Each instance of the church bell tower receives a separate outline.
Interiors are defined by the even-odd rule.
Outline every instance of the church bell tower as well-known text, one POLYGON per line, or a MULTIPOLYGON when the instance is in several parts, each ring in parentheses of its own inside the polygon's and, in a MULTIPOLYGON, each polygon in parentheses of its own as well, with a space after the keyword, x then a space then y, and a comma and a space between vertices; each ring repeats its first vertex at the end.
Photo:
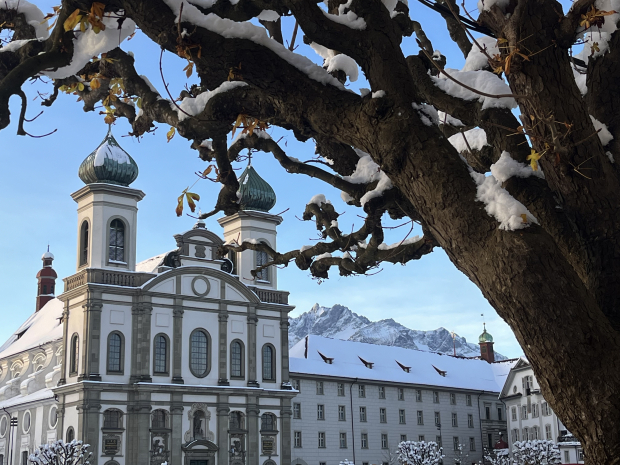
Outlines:
POLYGON ((77 270, 89 268, 135 271, 136 255, 137 221, 137 203, 146 195, 141 191, 128 187, 138 177, 138 166, 131 156, 122 149, 112 134, 111 127, 102 143, 81 163, 79 170, 79 177, 87 185, 71 195, 78 205, 78 237, 77 270))
POLYGON ((58 275, 52 267, 52 263, 54 259, 54 255, 49 250, 49 245, 48 250, 42 255, 43 266, 36 276, 38 282, 37 286, 36 311, 37 313, 46 303, 55 298, 55 281, 58 275))

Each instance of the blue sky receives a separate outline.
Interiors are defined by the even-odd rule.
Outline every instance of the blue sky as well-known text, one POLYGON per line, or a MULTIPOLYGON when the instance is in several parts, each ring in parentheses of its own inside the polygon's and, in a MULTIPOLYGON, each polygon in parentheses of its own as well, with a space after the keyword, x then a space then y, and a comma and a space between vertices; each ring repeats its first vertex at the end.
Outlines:
MULTIPOLYGON (((83 159, 99 145, 108 129, 98 112, 84 113, 75 96, 61 95, 51 108, 41 107, 36 91, 48 92, 52 84, 28 83, 23 87, 29 98, 28 118, 34 117, 43 108, 45 113, 25 129, 32 134, 42 134, 58 129, 53 135, 40 139, 16 136, 19 102, 16 97, 11 100, 12 125, 0 132, 0 217, 4 224, 0 238, 0 293, 3 297, 0 307, 0 341, 4 341, 34 310, 37 272, 41 266, 40 258, 49 243, 55 257, 54 266, 60 279, 75 273, 77 224, 76 205, 69 195, 83 185, 76 173, 83 159)), ((482 328, 482 312, 495 341, 495 351, 511 357, 519 356, 522 352, 511 331, 485 300, 478 288, 452 265, 443 251, 438 249, 432 254, 405 266, 385 264, 376 275, 341 278, 334 269, 329 280, 319 283, 292 265, 279 271, 279 287, 291 292, 290 302, 297 307, 292 316, 308 310, 315 303, 325 306, 341 304, 373 320, 391 318, 413 329, 430 330, 443 326, 475 343, 482 328)), ((137 261, 176 248, 172 235, 193 227, 195 219, 185 216, 178 219, 174 212, 178 195, 196 180, 195 172, 207 167, 189 147, 190 143, 178 136, 166 144, 166 124, 139 140, 126 136, 131 127, 120 120, 112 130, 120 144, 138 163, 140 175, 131 186, 145 191, 146 197, 139 203, 137 261)), ((315 224, 298 220, 307 201, 315 194, 323 193, 344 213, 338 222, 344 231, 361 224, 363 212, 342 203, 339 192, 329 186, 302 176, 287 174, 268 154, 256 154, 252 164, 273 187, 279 197, 272 214, 288 209, 278 231, 279 249, 286 252, 317 240, 315 224)), ((446 35, 443 21, 439 15, 415 2, 411 2, 412 15, 421 22, 434 46, 448 57, 448 67, 460 68, 463 63, 462 55, 446 35)), ((165 95, 159 72, 159 49, 138 33, 121 47, 135 53, 138 72, 147 75, 158 90, 165 95)), ((195 77, 185 79, 182 60, 169 53, 164 53, 163 68, 173 96, 177 96, 184 85, 196 82, 195 77)), ((314 157, 314 143, 298 143, 291 132, 271 128, 272 138, 278 139, 289 155, 305 160, 314 157)), ((202 196, 200 205, 203 211, 210 211, 220 187, 208 181, 199 181, 193 189, 202 196)), ((397 242, 407 235, 410 225, 387 232, 386 243, 397 242)), ((319 63, 323 62, 309 47, 303 45, 297 50, 319 63)), ((418 53, 414 38, 404 40, 405 53, 418 53)), ((217 233, 222 232, 214 217, 207 221, 207 227, 217 233)), ((51 11, 52 2, 37 2, 44 12, 51 11)), ((351 88, 370 87, 361 77, 351 88)), ((291 38, 292 24, 286 21, 284 36, 291 38)))

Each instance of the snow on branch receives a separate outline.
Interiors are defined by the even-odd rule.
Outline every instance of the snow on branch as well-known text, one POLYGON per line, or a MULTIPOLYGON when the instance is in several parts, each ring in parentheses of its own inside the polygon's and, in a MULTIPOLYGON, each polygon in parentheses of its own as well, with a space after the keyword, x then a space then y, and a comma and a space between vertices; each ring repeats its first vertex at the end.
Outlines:
POLYGON ((442 453, 442 448, 438 446, 436 442, 423 442, 405 441, 400 443, 399 443, 397 451, 398 460, 403 465, 438 465, 442 463, 445 456, 442 453))

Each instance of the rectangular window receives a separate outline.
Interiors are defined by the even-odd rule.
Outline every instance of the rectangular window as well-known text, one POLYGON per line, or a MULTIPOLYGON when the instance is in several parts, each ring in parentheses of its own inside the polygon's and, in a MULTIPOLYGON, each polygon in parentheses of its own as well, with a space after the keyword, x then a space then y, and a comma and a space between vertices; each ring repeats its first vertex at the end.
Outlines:
POLYGON ((467 406, 471 406, 472 404, 472 399, 470 394, 467 394, 466 397, 466 404, 467 406))
POLYGON ((456 394, 454 393, 450 393, 450 404, 452 405, 456 405, 456 394))
POLYGON ((473 428, 474 426, 474 418, 472 414, 468 414, 468 427, 473 428))
POLYGON ((317 407, 317 420, 324 420, 324 405, 320 404, 318 404, 317 407))
POLYGON ((423 425, 423 411, 419 411, 418 409, 417 414, 417 424, 419 425, 423 425))
POLYGON ((23 451, 22 454, 22 465, 28 465, 28 461, 29 453, 28 451, 23 451))
POLYGON ((511 409, 512 422, 513 421, 517 421, 517 411, 516 407, 513 406, 511 409))
POLYGON ((570 454, 568 450, 565 450, 564 453, 564 462, 566 463, 570 463, 570 454))
POLYGON ((539 416, 539 404, 532 404, 532 417, 534 418, 538 418, 539 416))
POLYGON ((498 420, 501 421, 503 420, 503 408, 498 406, 497 409, 498 416, 498 420))
POLYGON ((459 447, 460 443, 459 442, 459 438, 457 437, 453 437, 453 450, 455 451, 459 451, 459 447))
POLYGON ((362 405, 359 409, 360 413, 360 422, 366 422, 367 420, 367 416, 366 407, 362 407, 362 405))
POLYGON ((380 423, 387 423, 386 409, 384 408, 380 408, 380 423))
POLYGON ((491 407, 489 406, 485 406, 485 419, 490 420, 491 418, 491 407))
POLYGON ((513 429, 512 432, 511 437, 512 435, 512 441, 513 443, 519 441, 519 430, 517 429, 513 429))
POLYGON ((381 448, 383 449, 387 449, 388 447, 388 435, 386 434, 381 434, 381 448))
POLYGON ((551 425, 547 424, 546 426, 545 424, 545 439, 548 440, 552 440, 552 434, 551 425))
POLYGON ((551 413, 547 402, 543 402, 542 407, 542 415, 545 416, 549 416, 550 414, 551 413))
POLYGON ((399 424, 405 424, 406 422, 405 411, 404 409, 400 409, 399 412, 399 424))
POLYGON ((407 440, 407 435, 405 434, 401 434, 400 437, 400 442, 406 442, 407 440))
POLYGON ((583 461, 584 459, 584 453, 582 449, 578 449, 577 453, 578 461, 583 461))
POLYGON ((435 442, 437 443, 438 447, 442 447, 442 436, 438 435, 440 436, 436 436, 436 440, 435 442))
POLYGON ((300 391, 300 380, 294 379, 290 381, 293 388, 294 389, 298 391, 300 391))
POLYGON ((337 386, 337 395, 340 396, 345 396, 345 390, 344 383, 338 383, 337 386))
POLYGON ((364 449, 368 449, 368 434, 366 433, 361 433, 361 448, 364 449))
POLYGON ((301 448, 302 446, 302 435, 301 431, 295 431, 294 434, 294 447, 297 448, 301 448))
POLYGON ((358 388, 358 395, 360 398, 364 398, 365 396, 366 391, 365 390, 365 385, 359 385, 358 388))
POLYGON ((398 400, 404 400, 405 398, 404 393, 404 389, 402 388, 398 388, 398 400))
POLYGON ((475 443, 475 439, 474 437, 470 437, 469 439, 470 447, 470 451, 474 451, 476 450, 475 443))
POLYGON ((325 448, 325 432, 318 432, 318 448, 325 448))
POLYGON ((301 404, 299 403, 294 403, 293 406, 293 418, 296 419, 301 419, 301 404))
POLYGON ((340 405, 339 407, 338 405, 338 420, 341 421, 346 421, 346 411, 345 406, 340 405))
POLYGON ((524 405, 521 410, 522 410, 521 418, 523 419, 527 419, 528 417, 527 408, 528 407, 524 405))
POLYGON ((416 401, 418 402, 422 402, 422 390, 418 389, 416 391, 416 401))
POLYGON ((339 441, 341 450, 342 449, 347 448, 347 436, 346 432, 341 432, 339 436, 339 441))
POLYGON ((433 394, 433 402, 435 403, 439 403, 439 393, 438 391, 434 391, 433 394))
POLYGON ((452 426, 454 427, 458 427, 458 424, 457 413, 452 413, 451 417, 452 419, 452 426))
POLYGON ((327 465, 327 463, 325 462, 319 462, 319 465, 327 465))
POLYGON ((418 441, 420 442, 424 442, 425 440, 425 436, 423 435, 419 435, 418 437, 418 441))
POLYGON ((489 449, 493 448, 493 438, 492 433, 488 433, 488 435, 487 436, 489 449))
POLYGON ((379 386, 378 391, 379 395, 379 399, 385 399, 385 387, 383 386, 379 386))
POLYGON ((323 395, 324 393, 324 389, 323 382, 321 381, 317 381, 316 384, 316 394, 319 395, 323 395))
POLYGON ((435 426, 440 426, 441 424, 440 416, 440 412, 434 412, 435 424, 435 426))

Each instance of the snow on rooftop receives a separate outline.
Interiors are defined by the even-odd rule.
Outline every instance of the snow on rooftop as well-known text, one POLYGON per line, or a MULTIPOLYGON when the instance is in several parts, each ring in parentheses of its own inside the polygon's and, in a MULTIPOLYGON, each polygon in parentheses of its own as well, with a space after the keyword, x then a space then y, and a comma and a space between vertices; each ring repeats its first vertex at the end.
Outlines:
POLYGON ((517 361, 511 360, 490 364, 483 360, 461 358, 429 352, 420 351, 393 346, 386 346, 334 339, 311 335, 308 338, 308 359, 304 358, 306 338, 302 339, 290 349, 290 372, 302 374, 345 377, 386 382, 398 382, 403 383, 497 392, 501 391, 509 371, 517 361), (323 355, 334 359, 332 364, 325 363, 319 354, 319 349, 323 355), (366 367, 359 357, 374 364, 372 370, 366 367), (396 362, 411 368, 410 373, 405 372, 396 362), (445 376, 440 375, 435 368, 446 372, 445 376))
POLYGON ((8 408, 13 406, 26 404, 26 403, 48 399, 54 399, 54 394, 52 390, 48 388, 44 388, 27 395, 19 395, 6 400, 0 402, 0 409, 8 408))
POLYGON ((165 257, 169 252, 166 252, 147 259, 137 263, 135 267, 135 271, 138 272, 155 273, 157 269, 162 263, 165 257))
POLYGON ((51 300, 38 311, 31 315, 0 348, 0 359, 10 356, 58 339, 62 338, 63 332, 63 328, 60 320, 63 310, 63 303, 56 298, 51 300))

